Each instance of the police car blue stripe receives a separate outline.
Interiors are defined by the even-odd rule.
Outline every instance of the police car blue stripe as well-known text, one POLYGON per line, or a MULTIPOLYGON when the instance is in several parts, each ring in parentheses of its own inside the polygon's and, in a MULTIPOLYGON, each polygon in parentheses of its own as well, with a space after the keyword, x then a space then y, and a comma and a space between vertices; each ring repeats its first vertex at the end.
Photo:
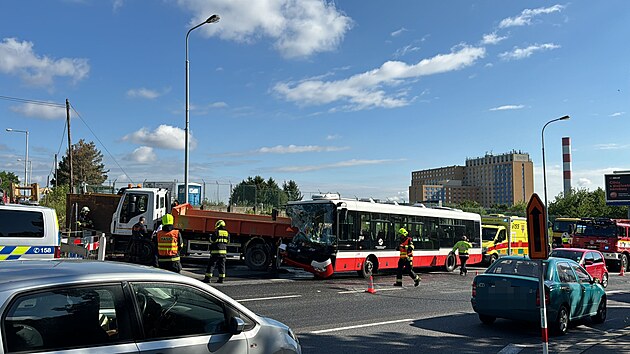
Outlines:
POLYGON ((21 255, 12 255, 8 256, 6 260, 15 260, 20 259, 21 255))
POLYGON ((0 254, 4 255, 9 254, 10 254, 15 250, 16 246, 5 246, 1 249, 0 250, 0 254))

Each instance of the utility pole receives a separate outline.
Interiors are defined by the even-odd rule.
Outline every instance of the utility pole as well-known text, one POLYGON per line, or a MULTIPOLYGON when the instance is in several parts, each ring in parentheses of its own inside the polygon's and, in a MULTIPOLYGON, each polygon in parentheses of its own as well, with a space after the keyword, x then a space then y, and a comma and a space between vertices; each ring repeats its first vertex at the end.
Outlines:
POLYGON ((55 187, 57 187, 58 182, 58 173, 57 175, 58 167, 58 162, 57 158, 58 158, 57 154, 54 154, 54 160, 55 158, 54 167, 54 173, 55 183, 55 187))
POLYGON ((73 156, 72 149, 71 137, 70 124, 70 108, 69 101, 70 100, 66 99, 67 124, 68 138, 68 147, 69 169, 69 176, 70 180, 69 185, 70 189, 70 193, 74 193, 73 190, 73 163, 72 154, 73 156))

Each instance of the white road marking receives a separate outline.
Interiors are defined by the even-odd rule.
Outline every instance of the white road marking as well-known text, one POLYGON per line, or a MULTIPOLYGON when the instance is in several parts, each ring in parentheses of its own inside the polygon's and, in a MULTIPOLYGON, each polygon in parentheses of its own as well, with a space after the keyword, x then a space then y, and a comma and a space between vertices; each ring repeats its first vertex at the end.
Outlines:
POLYGON ((311 333, 315 334, 319 334, 332 332, 345 330, 352 329, 370 327, 382 325, 398 323, 405 322, 410 322, 415 320, 413 319, 402 319, 400 320, 396 320, 388 321, 358 325, 342 327, 326 329, 322 330, 312 331, 311 333))
POLYGON ((630 293, 626 290, 615 290, 611 291, 606 291, 606 294, 619 294, 630 293))
POLYGON ((498 354, 515 354, 519 353, 524 349, 527 347, 524 345, 513 344, 509 344, 497 353, 498 354))
POLYGON ((303 296, 301 295, 286 295, 284 296, 267 297, 261 298, 254 298, 235 300, 239 302, 259 301, 272 300, 278 299, 295 298, 303 296))

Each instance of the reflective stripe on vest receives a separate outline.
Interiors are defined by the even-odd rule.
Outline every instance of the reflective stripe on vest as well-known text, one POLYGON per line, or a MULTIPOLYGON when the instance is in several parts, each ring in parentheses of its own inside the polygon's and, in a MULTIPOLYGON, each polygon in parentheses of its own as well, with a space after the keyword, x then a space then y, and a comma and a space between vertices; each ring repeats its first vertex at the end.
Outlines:
POLYGON ((161 230, 157 233, 158 243, 158 254, 162 259, 162 257, 167 258, 175 256, 178 256, 178 247, 179 231, 174 229, 168 232, 161 230))
POLYGON ((214 246, 211 251, 211 254, 223 255, 227 255, 227 245, 229 242, 229 233, 225 230, 218 230, 216 236, 216 238, 214 242, 214 246))
POLYGON ((414 247, 411 237, 407 237, 400 243, 399 247, 400 251, 400 258, 404 258, 403 259, 407 258, 411 259, 413 257, 413 253, 414 247))

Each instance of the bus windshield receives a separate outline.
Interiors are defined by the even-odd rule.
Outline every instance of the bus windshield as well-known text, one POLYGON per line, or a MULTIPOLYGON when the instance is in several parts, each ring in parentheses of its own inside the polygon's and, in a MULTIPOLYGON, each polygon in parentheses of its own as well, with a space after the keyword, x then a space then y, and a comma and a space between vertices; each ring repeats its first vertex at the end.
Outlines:
POLYGON ((303 242, 328 246, 332 245, 337 241, 333 230, 333 226, 335 206, 331 203, 306 203, 302 204, 287 205, 287 214, 291 219, 292 227, 297 228, 298 232, 292 241, 296 243, 303 242))

